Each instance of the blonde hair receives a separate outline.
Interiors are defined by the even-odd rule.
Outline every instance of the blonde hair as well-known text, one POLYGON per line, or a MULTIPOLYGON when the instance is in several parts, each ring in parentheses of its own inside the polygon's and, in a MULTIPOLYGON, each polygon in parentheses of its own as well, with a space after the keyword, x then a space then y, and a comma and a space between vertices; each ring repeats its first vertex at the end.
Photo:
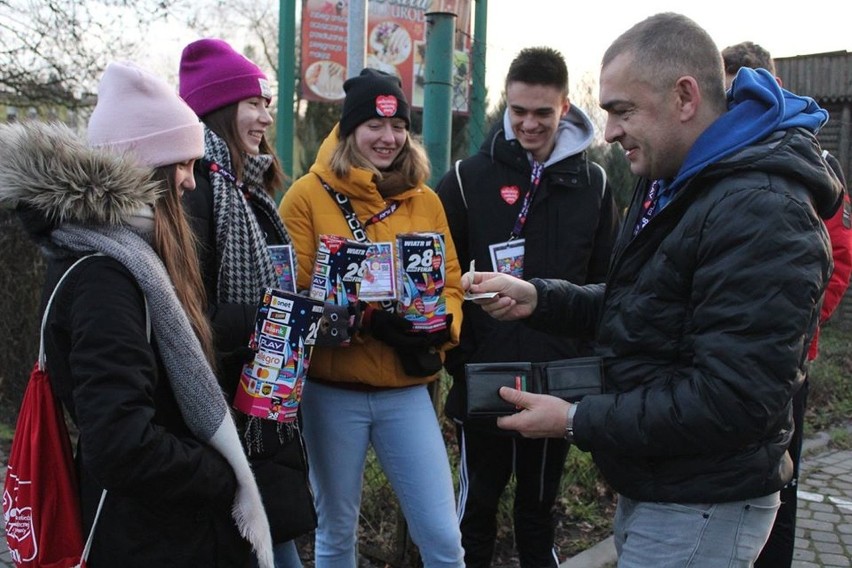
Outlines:
POLYGON ((168 188, 157 201, 154 210, 154 241, 153 248, 162 260, 170 277, 177 296, 187 315, 205 354, 211 365, 215 365, 212 331, 206 312, 206 296, 197 255, 195 238, 184 213, 179 193, 175 184, 176 165, 167 165, 155 169, 154 179, 159 180, 168 188))
MULTIPOLYGON (((421 144, 411 137, 410 132, 406 131, 406 140, 400 152, 388 170, 399 173, 409 187, 414 187, 428 180, 430 173, 430 164, 426 153, 421 144)), ((346 178, 352 168, 363 168, 373 173, 380 181, 383 177, 383 173, 364 156, 358 148, 355 139, 355 130, 338 143, 332 155, 330 165, 336 176, 340 178, 346 178)))

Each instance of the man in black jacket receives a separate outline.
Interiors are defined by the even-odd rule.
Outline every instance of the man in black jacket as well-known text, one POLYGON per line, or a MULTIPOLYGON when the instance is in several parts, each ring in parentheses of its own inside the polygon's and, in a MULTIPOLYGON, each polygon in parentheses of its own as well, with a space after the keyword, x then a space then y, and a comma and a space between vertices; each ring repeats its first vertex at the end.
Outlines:
POLYGON ((779 491, 792 476, 792 463, 786 451, 791 435, 790 399, 804 378, 808 346, 813 335, 831 265, 828 237, 820 217, 829 218, 841 203, 841 186, 822 156, 814 135, 828 117, 812 100, 784 91, 766 70, 742 69, 726 98, 720 52, 706 32, 686 17, 668 12, 645 19, 617 38, 603 56, 599 102, 608 115, 605 139, 622 145, 634 173, 640 177, 604 283, 581 286, 565 281, 537 279, 527 282, 500 273, 465 275, 463 285, 473 293, 498 292, 497 298, 477 300, 489 314, 500 319, 526 318, 528 325, 564 334, 593 333, 606 373, 604 392, 572 405, 558 398, 501 388, 501 397, 524 410, 498 420, 499 425, 532 437, 568 437, 581 450, 591 451, 602 475, 619 494, 614 531, 620 567, 674 566, 750 567, 768 537, 779 503, 779 491))
MULTIPOLYGON (((475 155, 462 161, 442 179, 437 188, 445 208, 454 243, 463 267, 475 260, 477 266, 507 272, 525 279, 536 277, 565 279, 578 284, 603 281, 617 228, 616 208, 603 168, 587 159, 586 151, 595 134, 589 118, 568 100, 568 71, 562 55, 554 49, 539 47, 521 50, 510 66, 506 80, 507 111, 475 155)), ((516 479, 514 507, 515 540, 522 568, 556 567, 559 562, 554 549, 554 521, 552 512, 570 443, 564 440, 531 440, 509 435, 496 427, 495 419, 474 421, 466 416, 465 363, 519 361, 548 361, 578 356, 589 348, 578 341, 535 331, 517 322, 499 322, 487 316, 478 305, 468 302, 464 307, 464 318, 459 347, 448 355, 446 366, 454 379, 445 410, 455 420, 461 454, 459 511, 466 567, 487 568, 491 563, 496 535, 496 516, 500 498, 513 472, 516 479)))

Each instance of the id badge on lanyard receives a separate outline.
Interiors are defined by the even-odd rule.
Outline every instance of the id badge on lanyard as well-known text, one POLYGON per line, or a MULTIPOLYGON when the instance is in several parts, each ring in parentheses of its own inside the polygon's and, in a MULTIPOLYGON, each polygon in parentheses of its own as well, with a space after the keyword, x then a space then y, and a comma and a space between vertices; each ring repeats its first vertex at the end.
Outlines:
POLYGON ((493 271, 508 274, 519 278, 523 278, 523 271, 525 239, 513 239, 508 241, 500 243, 489 245, 493 271))
POLYGON ((519 238, 526 222, 534 194, 540 185, 544 164, 533 160, 531 174, 530 187, 525 196, 516 222, 508 241, 493 244, 488 246, 494 271, 514 276, 519 278, 523 278, 525 239, 519 238))

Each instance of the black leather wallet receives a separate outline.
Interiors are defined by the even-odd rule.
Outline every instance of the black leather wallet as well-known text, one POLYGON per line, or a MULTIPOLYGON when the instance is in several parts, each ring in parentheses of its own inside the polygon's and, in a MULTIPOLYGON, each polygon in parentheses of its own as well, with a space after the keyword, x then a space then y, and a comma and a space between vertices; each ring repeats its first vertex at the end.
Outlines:
POLYGON ((466 364, 467 400, 467 415, 472 418, 502 416, 512 414, 520 410, 499 396, 499 388, 505 386, 532 393, 553 395, 573 403, 588 394, 598 394, 602 392, 603 377, 602 360, 598 357, 581 357, 540 363, 518 362, 466 364))

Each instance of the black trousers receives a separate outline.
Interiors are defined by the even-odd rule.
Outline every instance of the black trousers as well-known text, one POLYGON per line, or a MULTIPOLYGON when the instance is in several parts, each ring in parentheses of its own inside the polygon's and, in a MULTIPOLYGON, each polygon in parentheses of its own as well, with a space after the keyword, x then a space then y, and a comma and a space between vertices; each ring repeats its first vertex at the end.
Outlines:
POLYGON ((794 432, 788 449, 794 465, 793 479, 780 491, 781 504, 768 540, 755 563, 755 568, 787 568, 791 567, 794 551, 796 522, 797 512, 797 491, 801 453, 802 448, 804 416, 807 402, 809 383, 807 378, 793 397, 792 402, 794 425, 794 432))
POLYGON ((459 513, 466 568, 487 568, 491 565, 496 539, 496 518, 500 499, 513 473, 516 481, 516 491, 513 506, 513 529, 521 568, 557 568, 559 562, 554 550, 554 528, 553 508, 558 493, 565 459, 570 446, 566 441, 559 439, 526 439, 458 425, 457 430, 460 453, 459 513))

